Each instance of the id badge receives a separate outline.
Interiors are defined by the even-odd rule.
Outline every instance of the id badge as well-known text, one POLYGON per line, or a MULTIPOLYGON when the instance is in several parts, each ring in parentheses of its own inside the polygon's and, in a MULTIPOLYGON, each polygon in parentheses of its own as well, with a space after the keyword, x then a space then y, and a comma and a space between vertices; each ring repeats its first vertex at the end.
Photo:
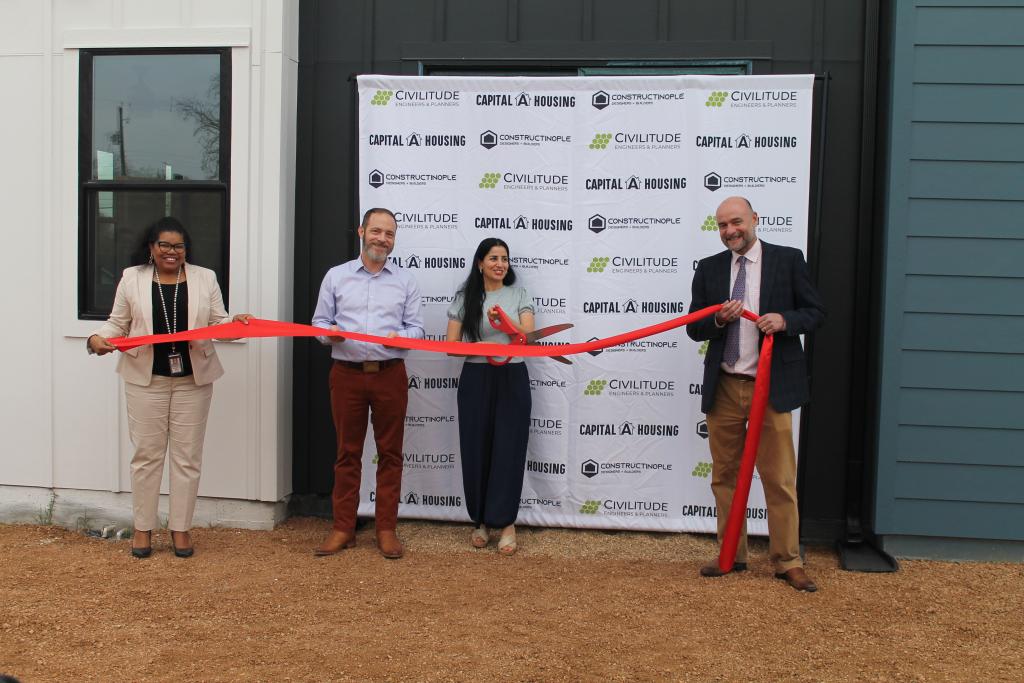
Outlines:
POLYGON ((178 352, 173 352, 168 355, 169 368, 171 375, 182 375, 184 372, 184 366, 182 356, 182 354, 178 352))

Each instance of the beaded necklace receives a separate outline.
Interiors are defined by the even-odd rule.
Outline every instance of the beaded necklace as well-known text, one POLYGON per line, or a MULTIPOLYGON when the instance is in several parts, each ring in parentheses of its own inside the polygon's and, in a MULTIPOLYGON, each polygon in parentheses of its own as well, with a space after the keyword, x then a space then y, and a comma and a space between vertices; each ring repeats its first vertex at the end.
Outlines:
MULTIPOLYGON (((182 268, 180 265, 177 271, 172 305, 173 317, 168 317, 168 312, 157 270, 154 265, 154 281, 158 286, 158 291, 168 331, 172 334, 176 334, 177 314, 177 308, 178 290, 182 268)), ((176 353, 176 346, 174 342, 171 343, 171 352, 176 353)))

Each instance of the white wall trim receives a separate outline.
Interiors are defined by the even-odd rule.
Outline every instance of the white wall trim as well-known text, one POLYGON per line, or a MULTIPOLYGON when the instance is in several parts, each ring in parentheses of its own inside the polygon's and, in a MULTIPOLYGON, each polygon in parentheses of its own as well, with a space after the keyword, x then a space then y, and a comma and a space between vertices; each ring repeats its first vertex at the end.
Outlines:
POLYGON ((217 27, 205 28, 195 27, 181 28, 169 27, 164 28, 108 29, 78 29, 64 31, 62 37, 62 48, 69 49, 114 48, 225 47, 247 47, 251 45, 251 29, 247 27, 217 27))
MULTIPOLYGON (((27 524, 53 524, 71 529, 98 529, 111 524, 130 528, 132 524, 132 494, 90 490, 0 485, 0 523, 27 524)), ((289 496, 277 500, 262 501, 207 497, 198 497, 192 527, 219 527, 270 530, 286 518, 289 496)), ((158 504, 158 515, 162 524, 166 524, 169 502, 167 495, 161 495, 158 504)))

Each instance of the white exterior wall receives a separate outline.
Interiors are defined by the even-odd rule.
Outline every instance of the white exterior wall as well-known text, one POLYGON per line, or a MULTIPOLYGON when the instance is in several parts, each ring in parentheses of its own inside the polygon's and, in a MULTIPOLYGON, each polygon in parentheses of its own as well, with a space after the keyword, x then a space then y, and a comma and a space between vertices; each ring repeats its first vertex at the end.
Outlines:
MULTIPOLYGON (((0 4, 0 87, 5 103, 0 109, 0 145, 6 159, 0 166, 0 191, 5 209, 0 225, 5 254, 5 286, 0 289, 0 311, 6 324, 0 343, 3 368, 0 390, 0 522, 31 518, 55 491, 58 521, 84 514, 93 519, 130 517, 130 456, 123 388, 114 370, 116 353, 100 358, 85 355, 85 338, 99 323, 77 320, 79 48, 231 47, 232 59, 230 226, 230 313, 249 312, 261 318, 291 320, 298 31, 298 0, 10 0, 0 4)), ((215 386, 205 449, 197 523, 270 526, 291 489, 291 340, 264 339, 219 344, 217 350, 227 373, 215 386)))

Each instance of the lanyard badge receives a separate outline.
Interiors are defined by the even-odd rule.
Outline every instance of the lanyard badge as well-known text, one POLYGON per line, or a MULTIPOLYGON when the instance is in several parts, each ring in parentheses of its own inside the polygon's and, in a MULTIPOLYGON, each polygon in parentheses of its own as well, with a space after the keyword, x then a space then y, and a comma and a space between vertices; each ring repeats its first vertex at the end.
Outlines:
MULTIPOLYGON (((163 290, 155 266, 154 267, 154 281, 158 286, 158 291, 164 316, 168 331, 174 335, 177 331, 176 327, 177 321, 177 303, 181 272, 181 267, 180 265, 177 272, 172 306, 173 316, 168 316, 168 312, 163 294, 163 290)), ((169 371, 172 376, 180 376, 184 374, 185 369, 182 354, 176 350, 176 345, 173 341, 171 344, 171 351, 168 355, 169 371)))

